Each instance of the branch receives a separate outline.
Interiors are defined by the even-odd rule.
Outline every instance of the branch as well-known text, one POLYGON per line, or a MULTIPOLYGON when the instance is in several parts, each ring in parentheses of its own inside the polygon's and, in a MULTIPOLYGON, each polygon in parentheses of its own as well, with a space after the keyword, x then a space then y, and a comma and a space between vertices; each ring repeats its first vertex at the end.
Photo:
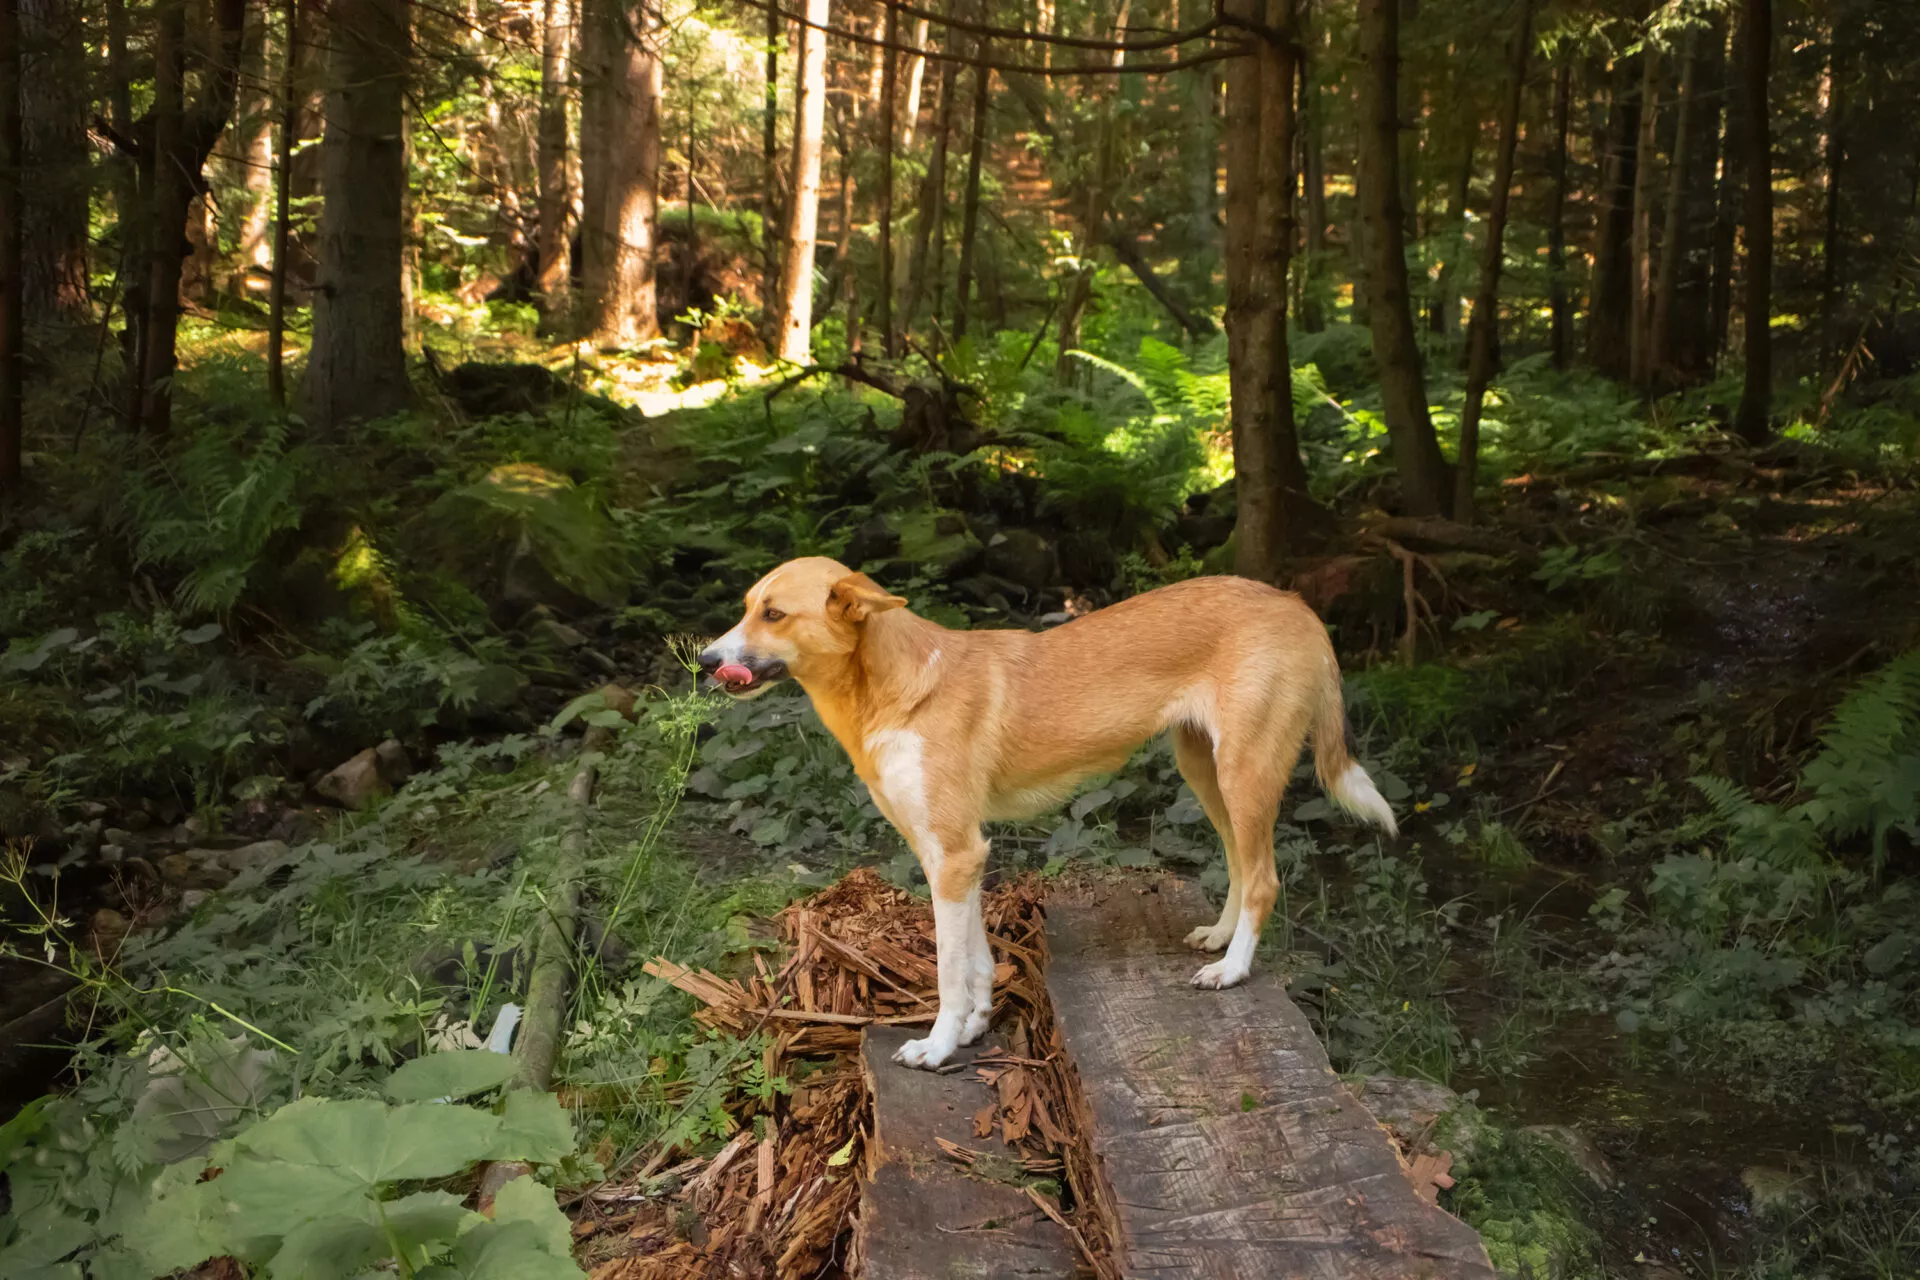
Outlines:
POLYGON ((1132 236, 1109 222, 1103 229, 1102 239, 1113 251, 1117 259, 1130 270, 1156 301, 1190 334, 1196 337, 1212 336, 1217 330, 1210 317, 1192 311, 1176 296, 1168 285, 1153 269, 1140 252, 1132 236))

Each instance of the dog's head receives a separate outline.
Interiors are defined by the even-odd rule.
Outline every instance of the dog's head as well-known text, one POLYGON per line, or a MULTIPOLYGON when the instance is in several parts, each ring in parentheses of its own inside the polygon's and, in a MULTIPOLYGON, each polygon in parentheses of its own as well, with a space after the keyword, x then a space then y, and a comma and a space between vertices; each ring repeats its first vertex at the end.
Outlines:
POLYGON ((862 627, 871 616, 905 605, 906 601, 885 591, 866 576, 823 556, 792 560, 768 573, 747 592, 743 619, 699 654, 699 666, 717 686, 736 698, 754 698, 787 677, 805 680, 813 669, 853 652, 859 643, 862 627))

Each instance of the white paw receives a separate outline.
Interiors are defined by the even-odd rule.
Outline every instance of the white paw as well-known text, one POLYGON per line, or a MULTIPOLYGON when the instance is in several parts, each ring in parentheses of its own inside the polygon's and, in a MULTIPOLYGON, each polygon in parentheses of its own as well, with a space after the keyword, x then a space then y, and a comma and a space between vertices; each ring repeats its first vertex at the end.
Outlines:
POLYGON ((988 1031, 992 1018, 992 1008, 989 1006, 969 1014, 958 1037, 958 1044, 969 1045, 977 1043, 988 1031))
POLYGON ((1198 970, 1190 980, 1192 987, 1208 989, 1225 989, 1239 984, 1249 976, 1250 968, 1231 965, 1226 959, 1205 966, 1198 970))
POLYGON ((909 1067, 931 1069, 944 1065, 957 1046, 955 1039, 950 1036, 945 1037, 935 1034, 922 1039, 911 1041, 901 1046, 892 1057, 895 1062, 909 1067))
POLYGON ((1184 940, 1186 945, 1194 949, 1212 952, 1225 949, 1232 937, 1233 929, 1231 925, 1223 927, 1217 924, 1199 926, 1190 931, 1184 940))

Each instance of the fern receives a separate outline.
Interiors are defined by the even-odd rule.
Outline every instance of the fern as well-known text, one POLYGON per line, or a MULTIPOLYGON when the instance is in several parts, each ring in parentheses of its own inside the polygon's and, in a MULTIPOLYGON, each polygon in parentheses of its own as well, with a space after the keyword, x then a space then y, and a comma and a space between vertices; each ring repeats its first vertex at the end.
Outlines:
POLYGON ((1815 825, 1837 838, 1869 833, 1876 872, 1886 862, 1888 833, 1897 830, 1920 842, 1920 649, 1905 654, 1856 686, 1841 702, 1821 735, 1823 750, 1803 769, 1802 782, 1813 794, 1801 808, 1815 825))
POLYGON ((597 603, 612 604, 624 599, 629 571, 622 542, 605 510, 586 492, 561 475, 530 462, 499 465, 479 481, 442 496, 432 511, 456 558, 469 558, 474 551, 484 550, 497 560, 517 551, 530 552, 555 579, 597 603))
POLYGON ((303 465, 300 451, 287 449, 288 423, 278 420, 265 423, 255 444, 247 448, 247 431, 221 427, 204 429, 174 458, 158 462, 135 476, 128 496, 139 562, 184 570, 174 595, 181 608, 192 615, 230 610, 245 593, 269 543, 279 532, 298 527, 302 514, 296 486, 303 465))

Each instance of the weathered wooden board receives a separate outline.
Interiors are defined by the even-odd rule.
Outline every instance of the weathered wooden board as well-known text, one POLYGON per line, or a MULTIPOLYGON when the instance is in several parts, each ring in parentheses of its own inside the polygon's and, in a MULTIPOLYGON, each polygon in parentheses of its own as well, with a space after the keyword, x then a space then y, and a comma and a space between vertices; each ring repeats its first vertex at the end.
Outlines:
MULTIPOLYGON (((941 1151, 937 1138, 974 1150, 994 1150, 999 1141, 974 1137, 973 1119, 977 1111, 994 1103, 993 1095, 968 1067, 945 1075, 909 1069, 890 1061, 897 1047, 924 1031, 902 1027, 870 1027, 863 1038, 862 1053, 874 1103, 874 1132, 869 1154, 870 1179, 863 1190, 858 1225, 864 1280, 1061 1280, 1074 1274, 1073 1250, 1065 1235, 1019 1188, 966 1174, 941 1151)), ((997 1046, 988 1043, 959 1053, 953 1061, 970 1064, 976 1054, 997 1046)))
POLYGON ((1286 995, 1280 975, 1259 968, 1245 985, 1226 991, 1195 990, 1187 980, 1205 959, 1180 941, 1190 928, 1216 915, 1193 883, 1170 877, 1064 886, 1048 901, 1048 987, 1065 1050, 1074 1061, 1092 1118, 1093 1148, 1119 1217, 1121 1265, 1125 1275, 1214 1280, 1414 1280, 1492 1280, 1494 1274, 1478 1234, 1455 1218, 1417 1199, 1385 1133, 1337 1078, 1305 1017, 1286 995))

